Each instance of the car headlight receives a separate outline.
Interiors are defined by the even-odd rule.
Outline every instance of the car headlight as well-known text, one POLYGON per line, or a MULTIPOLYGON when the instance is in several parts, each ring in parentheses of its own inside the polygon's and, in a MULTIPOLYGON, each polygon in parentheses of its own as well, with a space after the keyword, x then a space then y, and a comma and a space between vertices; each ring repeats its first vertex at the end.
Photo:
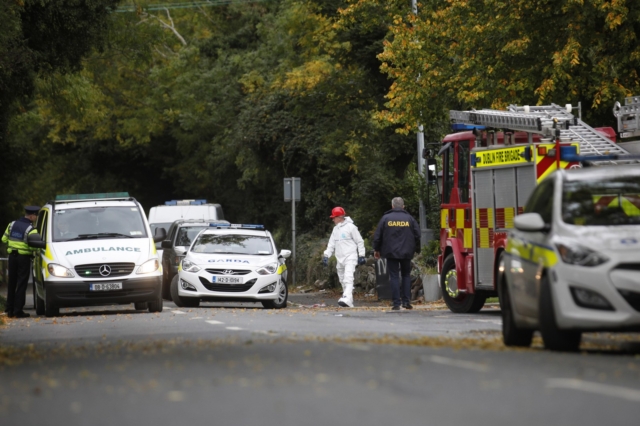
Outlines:
POLYGON ((559 242, 555 244, 562 259, 565 263, 579 266, 592 267, 600 265, 608 261, 610 259, 602 254, 585 247, 578 244, 565 242, 559 242))
POLYGON ((270 275, 276 273, 276 272, 278 268, 278 262, 273 262, 262 266, 257 269, 256 272, 261 275, 270 275))
POLYGON ((159 267, 159 263, 157 259, 151 259, 141 265, 138 269, 137 274, 145 274, 155 272, 159 267))
POLYGON ((71 278, 75 276, 72 271, 67 268, 57 264, 52 263, 50 264, 49 264, 47 268, 49 273, 54 276, 56 277, 71 278))
POLYGON ((187 271, 185 272, 190 272, 194 273, 200 271, 201 268, 189 260, 183 259, 182 262, 182 270, 187 271))

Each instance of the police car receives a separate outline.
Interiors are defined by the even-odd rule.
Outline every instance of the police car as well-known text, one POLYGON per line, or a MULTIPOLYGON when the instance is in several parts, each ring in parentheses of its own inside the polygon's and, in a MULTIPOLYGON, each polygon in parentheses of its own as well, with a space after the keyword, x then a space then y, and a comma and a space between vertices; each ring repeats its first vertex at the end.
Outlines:
POLYGON ((133 303, 136 309, 162 312, 161 280, 162 270, 154 242, 163 240, 167 234, 162 228, 152 235, 142 206, 126 192, 116 193, 59 195, 40 210, 36 224, 37 234, 32 234, 27 238, 30 246, 42 249, 34 261, 34 299, 37 315, 58 316, 60 307, 68 307, 133 303))
POLYGON ((283 250, 278 253, 271 234, 261 225, 219 224, 212 224, 209 228, 200 232, 193 242, 179 266, 178 273, 173 279, 171 285, 171 295, 175 304, 180 307, 198 307, 201 301, 228 301, 261 302, 266 309, 281 309, 286 307, 288 295, 286 259, 292 253, 288 250, 283 250))
POLYGON ((503 321, 503 336, 506 346, 530 346, 533 330, 540 330, 546 348, 553 350, 578 350, 582 331, 640 331, 640 169, 637 165, 627 166, 614 166, 557 171, 538 185, 528 200, 524 213, 517 216, 514 222, 515 228, 509 233, 507 247, 500 258, 498 281, 503 321))

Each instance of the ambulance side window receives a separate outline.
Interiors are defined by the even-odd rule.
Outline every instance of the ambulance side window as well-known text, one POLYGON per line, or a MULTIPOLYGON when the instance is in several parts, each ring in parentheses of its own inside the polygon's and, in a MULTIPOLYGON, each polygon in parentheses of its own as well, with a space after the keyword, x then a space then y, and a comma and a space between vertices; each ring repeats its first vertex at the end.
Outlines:
POLYGON ((46 241, 46 237, 47 223, 48 215, 46 210, 41 210, 38 217, 36 224, 36 227, 37 231, 40 235, 43 241, 46 241))
POLYGON ((442 173, 443 179, 443 189, 442 191, 443 195, 442 204, 449 204, 450 202, 451 194, 454 182, 454 149, 452 144, 443 154, 443 169, 442 173))
POLYGON ((540 214, 543 220, 546 224, 550 224, 552 220, 553 203, 554 181, 553 179, 547 179, 540 184, 534 191, 530 197, 525 207, 524 213, 534 212, 540 214))
POLYGON ((461 203, 465 203, 469 202, 469 156, 470 154, 469 141, 462 141, 458 143, 458 163, 457 161, 458 169, 458 188, 459 200, 461 203))

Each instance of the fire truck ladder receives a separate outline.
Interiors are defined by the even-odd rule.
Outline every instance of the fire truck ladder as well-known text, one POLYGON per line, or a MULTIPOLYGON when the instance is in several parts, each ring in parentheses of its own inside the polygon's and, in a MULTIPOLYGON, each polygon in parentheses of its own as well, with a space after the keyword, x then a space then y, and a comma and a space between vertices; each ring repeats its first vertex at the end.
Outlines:
MULTIPOLYGON (((511 105, 508 111, 492 110, 464 111, 450 111, 451 122, 456 123, 480 125, 490 127, 540 134, 547 137, 555 136, 555 127, 559 128, 561 140, 578 142, 580 147, 580 155, 589 157, 600 156, 616 157, 630 155, 627 151, 619 146, 572 114, 564 107, 554 104, 546 106, 521 106, 511 105)), ((591 160, 590 163, 595 164, 637 163, 637 160, 625 160, 620 158, 615 160, 607 159, 600 161, 591 160)))

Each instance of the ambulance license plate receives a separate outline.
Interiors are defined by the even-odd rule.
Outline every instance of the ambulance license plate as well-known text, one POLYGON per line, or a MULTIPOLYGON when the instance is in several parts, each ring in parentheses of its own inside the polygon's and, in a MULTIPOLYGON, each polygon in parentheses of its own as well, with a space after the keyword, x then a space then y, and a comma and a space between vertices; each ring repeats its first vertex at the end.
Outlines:
POLYGON ((105 291, 122 290, 122 282, 111 282, 109 283, 100 283, 90 284, 90 291, 105 291))
POLYGON ((229 284, 241 284, 243 280, 242 277, 237 277, 217 276, 213 276, 212 279, 212 283, 229 284))

